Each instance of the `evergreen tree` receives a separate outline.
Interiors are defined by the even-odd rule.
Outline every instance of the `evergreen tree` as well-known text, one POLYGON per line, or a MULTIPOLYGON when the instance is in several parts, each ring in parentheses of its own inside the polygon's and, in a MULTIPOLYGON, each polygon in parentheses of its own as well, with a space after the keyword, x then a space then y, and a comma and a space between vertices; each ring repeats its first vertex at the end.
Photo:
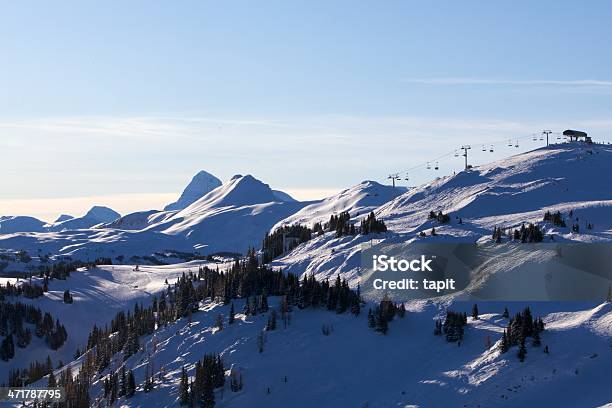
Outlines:
POLYGON ((187 373, 185 368, 184 366, 182 367, 179 394, 179 401, 181 405, 187 405, 189 402, 189 383, 187 373))
POLYGON ((376 322, 373 314, 371 309, 369 309, 368 312, 368 327, 373 328, 375 328, 376 324, 376 322))
POLYGON ((55 388, 57 386, 57 382, 54 374, 52 370, 51 371, 49 374, 48 380, 47 387, 51 388, 55 388))
POLYGON ((532 345, 535 347, 539 347, 541 345, 541 341, 539 331, 535 331, 533 335, 532 345))
POLYGON ((135 393, 136 387, 134 375, 131 369, 128 372, 127 376, 126 397, 128 398, 132 397, 135 393))
POLYGON ((228 324, 230 324, 230 325, 234 323, 235 317, 234 305, 232 301, 230 308, 230 310, 228 318, 228 324))
POLYGON ((510 346, 506 330, 504 330, 503 334, 501 339, 500 348, 501 353, 506 353, 509 349, 510 346))
POLYGON ((68 304, 72 304, 73 302, 73 298, 68 289, 67 289, 64 291, 63 298, 64 303, 68 304))
POLYGON ((219 331, 223 330, 223 318, 221 314, 217 314, 216 316, 216 320, 215 324, 217 327, 219 331))
POLYGON ((272 309, 269 317, 266 329, 269 331, 274 330, 276 329, 277 319, 277 315, 276 310, 272 309))
POLYGON ((520 345, 518 353, 519 360, 522 362, 524 361, 527 351, 525 345, 525 340, 523 336, 520 341, 520 345))
POLYGON ((125 396, 127 392, 127 376, 125 368, 125 365, 122 365, 121 368, 120 378, 121 382, 120 383, 119 396, 125 396))
POLYGON ((479 318, 479 313, 477 304, 474 304, 472 308, 472 317, 474 320, 478 320, 479 318))

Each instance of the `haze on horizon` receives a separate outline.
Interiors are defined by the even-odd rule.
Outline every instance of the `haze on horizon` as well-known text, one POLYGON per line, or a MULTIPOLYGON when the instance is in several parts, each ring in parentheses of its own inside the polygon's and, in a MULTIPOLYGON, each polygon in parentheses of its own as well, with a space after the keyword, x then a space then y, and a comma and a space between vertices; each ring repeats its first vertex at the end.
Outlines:
MULTIPOLYGON (((598 141, 612 141, 612 56, 609 51, 611 4, 600 0, 586 5, 520 1, 505 5, 491 2, 418 4, 396 1, 376 5, 346 1, 295 3, 273 1, 262 4, 240 1, 229 4, 189 1, 178 4, 165 2, 89 3, 70 1, 60 3, 5 3, 0 14, 0 44, 5 62, 0 69, 0 146, 3 187, 0 193, 0 215, 33 215, 50 222, 60 214, 83 215, 92 204, 108 205, 121 213, 160 207, 176 199, 193 175, 202 168, 225 181, 235 174, 249 174, 300 199, 322 198, 367 179, 388 183, 387 176, 468 143, 475 145, 524 137, 547 128, 560 131, 566 128, 584 129, 598 141)), ((422 169, 410 173, 411 185, 461 169, 463 160, 451 156, 440 161, 439 173, 422 169)), ((475 149, 471 162, 478 164, 542 145, 522 142, 520 149, 497 149, 492 155, 475 149)))

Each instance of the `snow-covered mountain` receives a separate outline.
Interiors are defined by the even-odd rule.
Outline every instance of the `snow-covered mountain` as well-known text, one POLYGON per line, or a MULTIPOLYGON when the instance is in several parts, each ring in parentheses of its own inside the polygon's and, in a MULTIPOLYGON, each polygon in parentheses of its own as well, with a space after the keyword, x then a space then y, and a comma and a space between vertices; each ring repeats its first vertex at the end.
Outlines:
POLYGON ((74 218, 73 216, 65 214, 61 214, 54 222, 54 223, 58 223, 69 220, 74 218))
MULTIPOLYGON (((507 228, 519 227, 523 223, 541 224, 545 235, 555 235, 556 241, 563 240, 578 242, 612 242, 612 184, 600 175, 612 173, 612 147, 607 145, 588 145, 581 142, 550 146, 514 156, 450 176, 442 177, 410 190, 375 209, 376 218, 383 219, 390 231, 375 238, 392 242, 420 241, 474 242, 490 239, 494 227, 507 228), (565 228, 542 222, 545 211, 561 211, 568 220, 565 228), (450 222, 442 225, 428 218, 430 211, 441 211, 450 216, 450 222), (578 234, 571 230, 572 223, 578 223, 581 228, 578 234), (428 236, 432 226, 438 231, 436 237, 428 236), (427 233, 428 237, 419 237, 421 231, 427 233), (592 229, 586 229, 586 223, 591 224, 592 229)), ((323 278, 342 273, 357 283, 359 276, 361 247, 373 237, 360 236, 336 238, 333 233, 327 233, 299 246, 283 258, 275 260, 273 264, 296 274, 313 273, 323 278)), ((308 213, 290 220, 308 222, 308 213)))
POLYGON ((86 214, 81 217, 75 218, 68 218, 64 220, 50 224, 45 227, 45 231, 53 232, 84 229, 90 228, 99 224, 111 222, 121 217, 121 215, 108 207, 100 206, 93 206, 86 214))
POLYGON ((236 175, 227 182, 205 195, 189 206, 147 227, 146 231, 156 231, 173 236, 181 236, 195 248, 208 253, 223 251, 230 251, 244 253, 251 247, 259 248, 266 232, 277 222, 302 208, 306 203, 294 201, 281 201, 269 186, 249 175, 236 175))
POLYGON ((121 217, 95 207, 87 215, 47 226, 42 232, 5 235, 0 235, 0 248, 18 250, 24 249, 31 253, 66 255, 83 260, 105 257, 115 258, 122 256, 126 260, 133 256, 148 256, 167 250, 204 254, 220 252, 245 253, 250 247, 259 249, 266 233, 279 221, 298 211, 308 203, 278 198, 278 191, 274 191, 266 184, 249 175, 238 175, 206 194, 182 210, 170 211, 145 211, 133 213, 121 217))
POLYGON ((44 227, 45 223, 33 217, 25 216, 0 216, 0 234, 10 234, 20 232, 39 232, 44 231, 44 227))
POLYGON ((218 187, 222 184, 221 180, 209 173, 203 170, 197 173, 186 187, 177 201, 168 205, 163 209, 166 211, 171 211, 182 210, 196 201, 212 190, 218 187))
POLYGON ((431 228, 427 220, 427 213, 432 210, 451 215, 451 220, 461 217, 463 224, 452 222, 441 229, 441 233, 447 233, 452 237, 458 235, 471 235, 478 239, 483 233, 487 234, 495 227, 515 227, 524 222, 540 222, 545 211, 559 211, 567 213, 571 210, 582 226, 588 221, 596 226, 593 230, 582 229, 587 234, 573 234, 569 228, 564 229, 550 228, 549 232, 574 240, 611 239, 612 235, 612 183, 600 176, 612 172, 612 147, 605 145, 589 145, 581 143, 571 143, 546 147, 525 153, 439 179, 414 189, 378 209, 377 213, 395 232, 417 232, 425 228, 431 228))
POLYGON ((356 185, 337 194, 320 201, 308 205, 296 213, 276 224, 273 229, 286 225, 299 224, 305 225, 311 227, 316 223, 323 223, 327 222, 332 214, 336 215, 347 210, 355 219, 359 219, 380 206, 400 195, 404 190, 388 186, 382 185, 374 181, 364 181, 356 185))

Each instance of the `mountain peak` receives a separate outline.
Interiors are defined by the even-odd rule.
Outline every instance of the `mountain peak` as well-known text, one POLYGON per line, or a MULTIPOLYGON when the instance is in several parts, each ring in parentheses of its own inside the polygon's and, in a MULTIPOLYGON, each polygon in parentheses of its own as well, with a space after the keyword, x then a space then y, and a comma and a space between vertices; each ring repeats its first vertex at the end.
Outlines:
POLYGON ((54 222, 55 223, 57 223, 65 221, 71 219, 75 218, 74 217, 70 215, 65 214, 61 214, 54 222))
POLYGON ((185 188, 177 201, 168 205, 163 209, 166 211, 170 211, 181 210, 187 207, 202 197, 222 184, 218 178, 203 170, 201 170, 196 174, 185 188))
POLYGON ((111 222, 121 217, 121 215, 113 210, 107 207, 103 206, 94 206, 85 214, 84 218, 90 218, 98 221, 104 223, 111 222))

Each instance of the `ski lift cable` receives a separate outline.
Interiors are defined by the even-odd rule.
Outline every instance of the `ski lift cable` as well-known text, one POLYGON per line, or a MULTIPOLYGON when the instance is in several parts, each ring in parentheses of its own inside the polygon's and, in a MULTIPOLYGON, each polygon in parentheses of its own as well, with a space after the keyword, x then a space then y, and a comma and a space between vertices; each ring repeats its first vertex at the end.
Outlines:
MULTIPOLYGON (((428 169, 427 165, 429 164, 429 169, 433 168, 430 164, 450 156, 455 156, 456 148, 437 157, 411 167, 400 172, 402 173, 411 172, 418 169, 423 168, 428 169)), ((502 145, 506 146, 509 139, 501 139, 497 141, 485 143, 484 146, 491 146, 496 147, 502 145)), ((515 139, 517 142, 522 140, 531 139, 535 136, 537 136, 540 134, 536 132, 516 138, 515 139)), ((474 145, 480 145, 483 143, 477 143, 474 145)), ((489 153, 490 149, 484 149, 489 153)), ((459 155, 462 156, 462 154, 459 155)))

